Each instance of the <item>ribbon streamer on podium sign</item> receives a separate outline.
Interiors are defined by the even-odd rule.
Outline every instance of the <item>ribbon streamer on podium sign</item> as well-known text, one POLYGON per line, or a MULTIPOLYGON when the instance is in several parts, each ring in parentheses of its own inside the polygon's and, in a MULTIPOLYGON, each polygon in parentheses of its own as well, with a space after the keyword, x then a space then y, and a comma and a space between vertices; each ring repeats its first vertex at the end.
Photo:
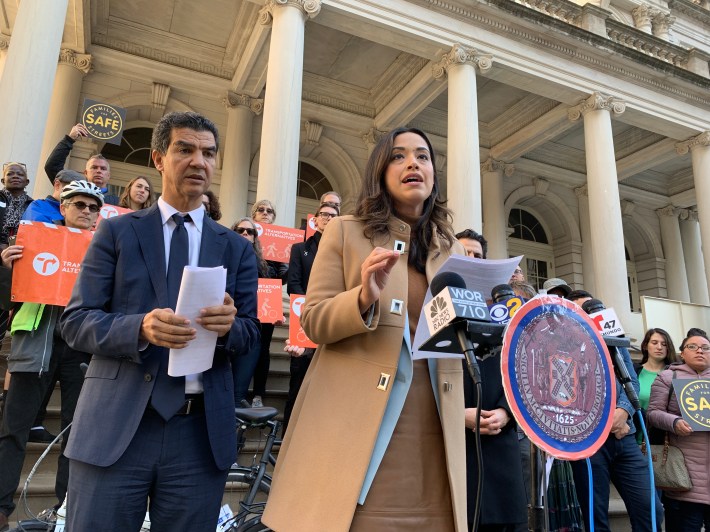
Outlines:
POLYGON ((558 297, 542 295, 531 299, 518 310, 506 329, 501 357, 504 390, 515 419, 532 442, 553 457, 568 460, 584 459, 594 454, 604 443, 609 435, 616 402, 616 386, 611 359, 605 344, 591 319, 576 304, 558 297))
POLYGON ((65 306, 68 302, 86 252, 92 237, 93 232, 40 222, 29 222, 23 221, 18 229, 16 244, 24 246, 22 257, 14 262, 11 292, 12 302, 29 302, 65 306))
POLYGON ((314 343, 308 338, 300 324, 301 309, 305 301, 306 295, 290 294, 290 301, 289 335, 289 343, 293 346, 308 348, 316 348, 319 346, 314 343))
POLYGON ((293 244, 304 241, 304 230, 268 224, 264 224, 253 222, 257 230, 263 253, 263 259, 271 261, 289 263, 291 248, 293 244))

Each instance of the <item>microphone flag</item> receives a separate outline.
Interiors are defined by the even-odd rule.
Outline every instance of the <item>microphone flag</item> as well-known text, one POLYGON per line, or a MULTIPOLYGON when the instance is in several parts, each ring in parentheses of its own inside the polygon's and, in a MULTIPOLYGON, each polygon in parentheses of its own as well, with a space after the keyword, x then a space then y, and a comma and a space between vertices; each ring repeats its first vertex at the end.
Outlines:
POLYGON ((540 295, 530 300, 518 310, 508 325, 504 335, 501 362, 504 390, 514 417, 530 440, 537 446, 555 458, 570 460, 584 459, 594 454, 607 439, 612 423, 612 414, 616 404, 616 388, 612 363, 606 346, 593 321, 576 304, 558 297, 540 295))

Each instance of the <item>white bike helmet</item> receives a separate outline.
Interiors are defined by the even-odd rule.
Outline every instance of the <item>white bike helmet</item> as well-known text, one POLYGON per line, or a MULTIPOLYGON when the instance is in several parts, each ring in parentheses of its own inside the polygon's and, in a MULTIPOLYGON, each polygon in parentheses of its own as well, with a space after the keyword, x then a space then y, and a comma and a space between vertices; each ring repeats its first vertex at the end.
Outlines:
POLYGON ((104 203, 104 198, 99 187, 85 180, 78 180, 67 184, 63 188, 60 197, 60 201, 64 201, 76 195, 83 195, 93 197, 98 201, 99 207, 102 207, 104 203))

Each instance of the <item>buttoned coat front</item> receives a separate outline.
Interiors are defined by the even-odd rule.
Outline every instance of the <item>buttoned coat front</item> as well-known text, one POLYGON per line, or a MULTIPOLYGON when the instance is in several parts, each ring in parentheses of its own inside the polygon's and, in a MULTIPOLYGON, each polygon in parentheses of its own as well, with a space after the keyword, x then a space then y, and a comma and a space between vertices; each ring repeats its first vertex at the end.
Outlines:
MULTIPOLYGON (((407 253, 403 254, 394 267, 375 307, 369 327, 359 312, 358 299, 361 283, 361 265, 375 247, 363 234, 363 225, 353 217, 345 216, 331 221, 323 235, 313 268, 301 319, 306 334, 319 345, 296 402, 286 439, 280 450, 268 503, 262 521, 276 531, 347 531, 350 527, 396 373, 404 335, 409 333, 406 315, 408 288, 407 253), (401 301, 400 313, 391 312, 393 299, 401 301), (383 386, 383 376, 389 376, 390 382, 383 386)), ((437 368, 433 380, 442 426, 451 496, 457 531, 466 531, 466 468, 462 366, 459 359, 440 359, 432 363, 437 368)), ((435 235, 432 240, 426 265, 426 275, 429 282, 451 253, 464 254, 459 242, 448 250, 435 235)), ((403 221, 392 218, 389 236, 376 239, 374 244, 391 250, 398 239, 409 249, 410 229, 403 221)))

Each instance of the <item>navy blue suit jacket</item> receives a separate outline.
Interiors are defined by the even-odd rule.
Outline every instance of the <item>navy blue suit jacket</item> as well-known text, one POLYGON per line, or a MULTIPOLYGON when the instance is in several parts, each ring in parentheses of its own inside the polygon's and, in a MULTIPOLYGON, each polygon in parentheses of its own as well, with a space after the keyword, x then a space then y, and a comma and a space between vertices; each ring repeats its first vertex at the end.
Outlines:
MULTIPOLYGON (((65 453, 67 457, 98 466, 109 466, 120 458, 135 434, 151 395, 162 354, 165 348, 152 345, 139 352, 139 332, 144 315, 153 309, 168 307, 165 254, 161 216, 157 204, 150 208, 102 221, 89 247, 70 300, 60 320, 61 335, 72 348, 93 354, 76 410, 70 438, 65 453)), ((212 368, 203 373, 204 398, 211 451, 218 469, 226 469, 234 462, 236 450, 233 381, 229 358, 250 352, 259 339, 256 302, 257 266, 252 247, 245 239, 205 216, 202 231, 199 266, 212 267, 223 265, 227 270, 227 291, 233 298, 238 312, 230 332, 218 340, 212 368)))

